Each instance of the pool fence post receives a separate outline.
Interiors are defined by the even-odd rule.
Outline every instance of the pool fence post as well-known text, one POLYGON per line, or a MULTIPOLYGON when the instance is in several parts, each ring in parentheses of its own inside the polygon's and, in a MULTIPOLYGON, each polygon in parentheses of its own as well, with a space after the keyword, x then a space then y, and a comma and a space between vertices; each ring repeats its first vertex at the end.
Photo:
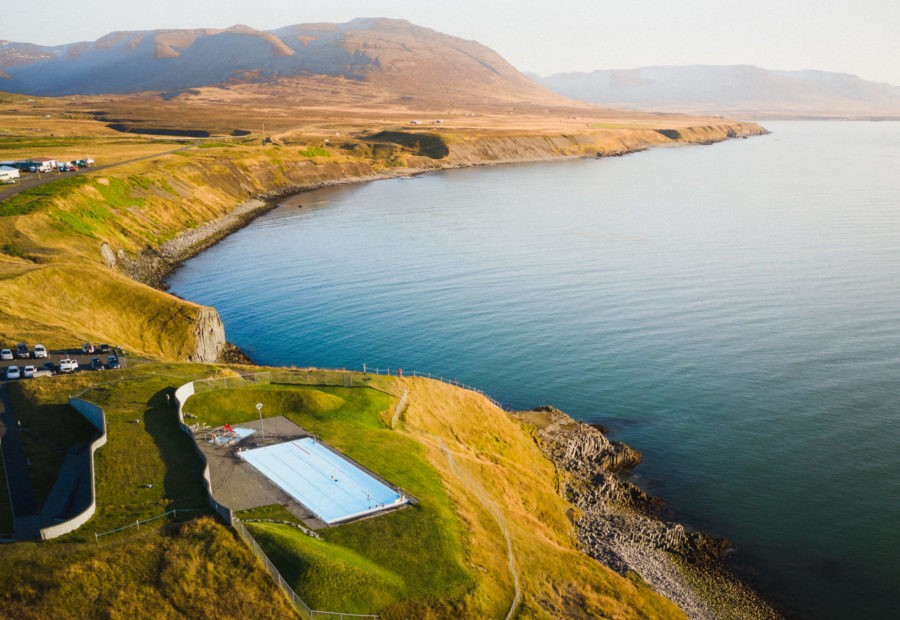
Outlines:
POLYGON ((261 411, 263 407, 263 403, 258 403, 257 402, 256 407, 259 413, 261 430, 262 438, 264 442, 265 440, 265 435, 263 419, 261 413, 261 411))

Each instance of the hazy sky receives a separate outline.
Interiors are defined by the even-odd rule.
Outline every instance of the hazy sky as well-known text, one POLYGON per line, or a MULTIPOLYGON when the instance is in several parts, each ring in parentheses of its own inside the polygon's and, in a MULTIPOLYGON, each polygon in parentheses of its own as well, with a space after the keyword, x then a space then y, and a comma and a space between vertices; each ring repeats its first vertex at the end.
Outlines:
POLYGON ((818 69, 854 73, 863 78, 900 85, 900 0, 548 0, 542 3, 529 0, 370 0, 138 0, 42 0, 38 2, 4 0, 0 20, 0 39, 51 45, 96 39, 110 31, 170 28, 225 27, 240 23, 264 30, 297 23, 346 21, 355 17, 402 17, 420 25, 489 45, 521 70, 542 74, 665 64, 752 64, 772 69, 818 69))

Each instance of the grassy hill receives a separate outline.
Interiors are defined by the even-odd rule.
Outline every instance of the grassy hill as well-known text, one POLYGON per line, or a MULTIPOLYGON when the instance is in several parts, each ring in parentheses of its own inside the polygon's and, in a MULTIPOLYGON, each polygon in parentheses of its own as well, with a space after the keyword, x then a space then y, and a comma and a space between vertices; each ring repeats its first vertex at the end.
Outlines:
MULTIPOLYGON (((0 101, 0 151, 8 159, 46 154, 96 155, 98 164, 127 161, 112 168, 93 170, 0 200, 0 342, 41 342, 51 348, 68 348, 83 340, 109 342, 150 358, 166 360, 212 360, 225 337, 215 311, 172 296, 137 280, 151 281, 180 258, 230 230, 242 220, 208 231, 250 197, 331 183, 478 163, 623 153, 673 141, 706 142, 758 131, 758 127, 709 119, 610 114, 596 109, 511 115, 505 110, 453 113, 440 128, 409 126, 409 108, 361 111, 351 105, 342 120, 334 109, 283 107, 273 135, 186 142, 124 135, 93 119, 99 100, 24 100, 14 97, 0 101)), ((480 396, 437 383, 409 378, 379 385, 392 395, 408 388, 411 402, 398 428, 390 430, 385 420, 393 398, 374 390, 270 388, 231 395, 213 408, 237 422, 243 400, 268 403, 265 414, 282 411, 420 500, 417 507, 326 531, 321 540, 300 538, 289 526, 253 524, 254 532, 296 588, 317 605, 378 612, 385 617, 499 617, 513 607, 520 617, 683 617, 677 608, 635 578, 621 578, 578 552, 572 530, 572 507, 556 494, 554 468, 540 453, 530 433, 480 396)), ((204 505, 200 466, 189 440, 178 429, 165 395, 182 382, 223 369, 193 364, 159 362, 106 373, 85 397, 107 410, 110 442, 96 453, 98 512, 84 527, 56 543, 2 546, 0 575, 11 587, 0 592, 0 616, 87 618, 103 608, 114 617, 156 608, 160 617, 285 617, 283 603, 253 559, 224 527, 208 520, 180 525, 161 521, 92 541, 93 536, 177 508, 182 511, 204 505), (240 581, 248 601, 278 600, 251 610, 231 592, 219 600, 215 592, 232 589, 240 581), (90 592, 92 602, 65 607, 73 592, 90 592)), ((101 375, 83 374, 21 383, 13 387, 16 409, 38 433, 28 449, 40 462, 31 481, 45 495, 67 444, 55 439, 68 396, 89 387, 101 375)), ((193 127, 227 134, 234 125, 270 119, 272 108, 258 108, 252 96, 225 106, 201 91, 192 103, 120 99, 103 100, 104 106, 137 121, 168 121, 175 130, 193 127)))
POLYGON ((174 412, 164 396, 176 385, 199 374, 214 372, 210 367, 184 364, 156 365, 107 372, 102 378, 109 382, 89 389, 99 377, 88 373, 18 383, 10 386, 16 413, 33 438, 22 447, 33 463, 32 481, 38 494, 46 494, 62 461, 54 455, 78 439, 75 419, 62 426, 62 420, 76 417, 66 404, 69 394, 89 390, 84 396, 101 405, 106 411, 109 442, 96 453, 97 513, 82 529, 51 543, 21 543, 0 545, 0 617, 31 619, 56 618, 62 619, 140 617, 145 618, 292 618, 291 608, 246 546, 227 529, 210 518, 208 510, 184 513, 190 520, 180 524, 164 519, 98 538, 93 536, 178 508, 187 510, 206 507, 205 494, 200 477, 201 465, 188 438, 177 427, 174 412))
POLYGON ((201 91, 185 100, 159 101, 147 96, 71 100, 6 98, 0 101, 0 156, 8 160, 46 154, 62 158, 95 155, 99 167, 79 176, 56 175, 54 181, 5 198, 0 187, 0 297, 9 301, 0 310, 0 342, 37 341, 58 349, 86 340, 113 343, 140 354, 163 359, 215 360, 225 339, 215 311, 173 297, 134 280, 159 284, 159 276, 195 249, 213 241, 253 215, 253 197, 340 182, 479 163, 618 154, 676 141, 703 143, 759 131, 759 127, 713 119, 643 114, 613 114, 600 108, 556 109, 510 115, 507 110, 485 109, 476 114, 459 111, 444 116, 441 126, 421 127, 404 125, 412 114, 435 115, 434 110, 394 107, 363 109, 348 103, 344 111, 299 103, 289 97, 280 103, 247 93, 224 103, 201 91), (129 127, 164 126, 167 132, 199 130, 222 137, 199 142, 124 135, 95 120, 100 105, 129 127), (267 125, 273 134, 230 138, 231 127, 267 125), (207 233, 206 227, 227 217, 242 203, 249 205, 246 216, 207 233), (99 166, 127 161, 106 170, 99 166))
MULTIPOLYGON (((201 393, 188 401, 187 409, 208 423, 255 417, 255 402, 264 402, 267 415, 285 415, 416 497, 417 505, 386 515, 324 530, 317 540, 279 523, 247 523, 288 580, 315 607, 380 614, 384 618, 429 617, 502 617, 516 602, 517 618, 562 617, 683 618, 675 605, 655 594, 637 578, 620 577, 576 550, 569 504, 556 494, 554 468, 541 454, 530 431, 477 394, 425 379, 371 378, 370 387, 344 388, 271 384, 201 393), (398 392, 409 390, 409 405, 394 431, 388 426, 398 392)), ((203 504, 199 463, 189 440, 177 429, 175 409, 164 396, 185 380, 212 373, 234 374, 227 369, 189 364, 147 364, 109 373, 83 396, 105 407, 110 441, 97 452, 98 513, 86 526, 52 544, 22 543, 0 547, 0 576, 9 587, 0 589, 0 616, 30 618, 95 617, 98 609, 108 609, 111 617, 154 610, 155 617, 289 618, 282 599, 250 554, 227 529, 207 517, 169 525, 165 520, 101 537, 98 544, 92 536, 176 507, 186 509, 203 504), (65 607, 75 591, 91 593, 65 607)), ((81 375, 16 384, 15 403, 35 429, 54 425, 52 412, 64 404, 68 394, 88 386, 95 375, 81 375)), ((256 515, 281 516, 270 509, 256 515)))
POLYGON ((569 504, 556 494, 554 468, 542 455, 528 429, 520 425, 479 395, 424 378, 395 379, 382 386, 395 393, 407 388, 410 403, 397 430, 388 428, 393 399, 368 388, 311 388, 273 384, 200 393, 191 398, 185 408, 208 425, 253 420, 257 401, 266 413, 285 415, 418 499, 417 506, 321 532, 322 540, 313 539, 284 524, 251 523, 250 528, 298 591, 313 603, 360 613, 378 612, 383 617, 503 617, 520 591, 521 600, 517 607, 522 617, 598 616, 627 617, 680 617, 680 611, 636 580, 623 579, 576 550, 569 504))

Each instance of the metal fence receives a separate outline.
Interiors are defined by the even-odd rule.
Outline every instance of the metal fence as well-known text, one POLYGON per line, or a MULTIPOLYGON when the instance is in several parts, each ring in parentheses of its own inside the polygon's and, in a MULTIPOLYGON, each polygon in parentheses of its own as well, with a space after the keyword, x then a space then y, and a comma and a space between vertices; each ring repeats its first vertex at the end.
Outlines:
MULTIPOLYGON (((238 388, 254 383, 261 384, 274 383, 319 386, 342 387, 371 387, 384 391, 382 387, 372 384, 372 376, 422 377, 435 380, 479 394, 501 409, 507 410, 506 406, 478 388, 468 385, 457 380, 417 370, 405 371, 399 368, 381 367, 371 368, 364 364, 362 370, 304 368, 274 368, 268 371, 243 373, 202 379, 199 375, 170 375, 154 371, 131 375, 123 374, 111 381, 92 383, 77 394, 70 394, 70 397, 78 397, 94 389, 113 384, 126 384, 129 379, 147 378, 152 376, 173 378, 185 382, 194 381, 196 393, 229 388, 238 388)), ((401 394, 391 393, 395 397, 401 398, 401 394)))
POLYGON ((341 619, 362 618, 377 619, 378 615, 360 614, 315 610, 305 603, 302 599, 284 579, 275 565, 271 561, 252 535, 242 522, 235 520, 233 526, 243 540, 263 564, 281 590, 285 593, 301 617, 307 620, 321 619, 332 619, 337 618, 341 619))
MULTIPOLYGON (((501 409, 506 409, 502 404, 478 388, 464 384, 458 380, 415 370, 408 371, 398 368, 372 368, 364 365, 361 370, 304 368, 280 368, 267 371, 209 378, 195 381, 195 389, 197 393, 207 391, 229 388, 236 388, 255 383, 263 384, 268 383, 340 387, 371 387, 384 391, 382 387, 372 384, 372 376, 420 377, 435 380, 479 394, 501 409)), ((390 393, 399 399, 403 394, 390 393)))
POLYGON ((387 376, 403 376, 420 377, 438 381, 476 393, 484 397, 498 408, 506 410, 506 408, 498 401, 478 388, 467 385, 455 379, 446 378, 442 376, 432 374, 428 372, 421 372, 414 369, 410 371, 405 371, 399 368, 371 368, 364 365, 362 371, 363 377, 367 374, 371 374, 387 376))
POLYGON ((156 516, 141 521, 137 520, 124 526, 100 533, 95 533, 95 541, 99 542, 99 538, 115 533, 134 528, 140 530, 140 526, 172 515, 177 520, 179 512, 185 515, 189 513, 203 512, 207 513, 211 512, 209 508, 197 508, 195 509, 174 509, 156 516))

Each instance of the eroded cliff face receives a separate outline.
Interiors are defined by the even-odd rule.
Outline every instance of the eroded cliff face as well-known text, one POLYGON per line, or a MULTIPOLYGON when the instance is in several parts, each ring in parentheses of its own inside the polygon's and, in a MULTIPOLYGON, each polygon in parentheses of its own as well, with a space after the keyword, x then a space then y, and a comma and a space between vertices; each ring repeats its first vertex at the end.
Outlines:
POLYGON ((199 308, 193 325, 192 334, 195 343, 193 352, 188 355, 188 360, 194 362, 215 362, 219 360, 226 346, 225 329, 220 317, 215 308, 203 306, 199 308))
POLYGON ((482 163, 497 163, 519 161, 537 161, 567 157, 598 157, 617 156, 661 145, 677 143, 696 144, 710 144, 734 138, 741 138, 764 134, 768 131, 755 123, 723 122, 719 124, 704 124, 675 127, 671 129, 634 127, 581 133, 549 135, 538 134, 471 136, 449 141, 450 153, 446 163, 450 165, 476 165, 482 163))

